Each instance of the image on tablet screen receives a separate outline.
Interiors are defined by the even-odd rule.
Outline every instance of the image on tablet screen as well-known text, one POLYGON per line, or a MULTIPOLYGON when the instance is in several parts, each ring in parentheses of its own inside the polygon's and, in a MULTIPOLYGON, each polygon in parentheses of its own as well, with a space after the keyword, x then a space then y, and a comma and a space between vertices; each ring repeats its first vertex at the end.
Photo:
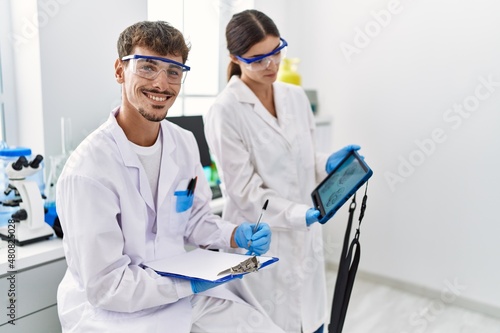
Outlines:
POLYGON ((354 155, 352 155, 336 170, 334 175, 328 179, 328 180, 319 191, 319 196, 325 211, 328 212, 342 200, 347 193, 355 186, 356 186, 366 173, 354 155))

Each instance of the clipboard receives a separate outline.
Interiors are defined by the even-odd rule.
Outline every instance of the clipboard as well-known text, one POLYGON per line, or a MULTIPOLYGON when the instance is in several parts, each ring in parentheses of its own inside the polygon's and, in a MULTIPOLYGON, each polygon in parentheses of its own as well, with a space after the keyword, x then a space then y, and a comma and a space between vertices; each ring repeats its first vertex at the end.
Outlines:
MULTIPOLYGON (((228 273, 223 276, 217 274, 237 265, 254 256, 233 253, 219 252, 201 249, 196 249, 191 251, 167 258, 159 260, 148 262, 143 265, 152 269, 158 274, 164 276, 180 278, 190 280, 199 280, 218 283, 219 282, 226 282, 250 273, 250 272, 235 274, 228 273)), ((280 260, 276 257, 256 256, 260 264, 259 270, 268 266, 280 260)))

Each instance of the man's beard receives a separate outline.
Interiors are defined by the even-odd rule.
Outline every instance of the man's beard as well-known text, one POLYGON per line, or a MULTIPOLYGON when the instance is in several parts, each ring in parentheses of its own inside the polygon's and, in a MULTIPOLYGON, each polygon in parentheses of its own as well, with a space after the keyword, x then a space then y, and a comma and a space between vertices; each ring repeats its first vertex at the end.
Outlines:
MULTIPOLYGON (((168 112, 168 109, 165 111, 163 115, 152 114, 147 112, 142 108, 139 108, 138 110, 141 115, 146 119, 149 121, 158 122, 159 122, 165 119, 168 112)), ((164 106, 158 106, 154 105, 151 107, 155 108, 160 109, 164 108, 164 106)))

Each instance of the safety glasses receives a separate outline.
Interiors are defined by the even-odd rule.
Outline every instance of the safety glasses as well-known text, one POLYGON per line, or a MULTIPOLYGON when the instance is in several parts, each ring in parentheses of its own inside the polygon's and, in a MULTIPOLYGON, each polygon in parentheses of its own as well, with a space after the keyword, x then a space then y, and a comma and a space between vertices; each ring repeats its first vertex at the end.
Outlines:
POLYGON ((171 84, 183 84, 189 70, 190 72, 190 67, 170 59, 161 57, 140 55, 127 55, 120 60, 125 61, 129 61, 129 69, 135 74, 143 78, 154 80, 161 72, 165 72, 167 78, 167 82, 171 84))
POLYGON ((245 58, 238 56, 235 57, 244 63, 247 69, 253 71, 259 71, 267 69, 272 61, 275 65, 279 65, 282 59, 285 58, 288 44, 284 39, 280 37, 280 44, 277 48, 270 52, 266 54, 259 56, 251 58, 245 58))

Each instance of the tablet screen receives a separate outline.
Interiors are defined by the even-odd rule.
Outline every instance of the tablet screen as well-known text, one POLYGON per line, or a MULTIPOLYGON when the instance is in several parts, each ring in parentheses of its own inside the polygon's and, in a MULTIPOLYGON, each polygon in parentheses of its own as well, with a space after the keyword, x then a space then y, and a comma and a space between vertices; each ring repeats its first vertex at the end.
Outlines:
POLYGON ((361 163, 354 154, 351 154, 317 189, 323 210, 326 214, 333 209, 337 209, 347 200, 346 195, 348 195, 354 190, 355 191, 366 176, 368 171, 361 163))

